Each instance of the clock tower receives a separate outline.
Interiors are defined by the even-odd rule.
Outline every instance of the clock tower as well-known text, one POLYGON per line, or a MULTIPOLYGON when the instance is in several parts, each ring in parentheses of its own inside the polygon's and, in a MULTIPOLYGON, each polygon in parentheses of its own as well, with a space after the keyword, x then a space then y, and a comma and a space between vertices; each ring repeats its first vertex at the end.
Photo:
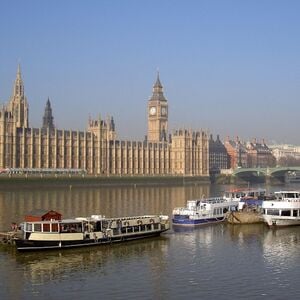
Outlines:
POLYGON ((166 99, 163 94, 163 88, 159 78, 159 73, 157 79, 153 87, 153 92, 151 97, 148 102, 147 112, 148 116, 148 141, 153 142, 166 141, 167 137, 168 121, 168 104, 166 99))

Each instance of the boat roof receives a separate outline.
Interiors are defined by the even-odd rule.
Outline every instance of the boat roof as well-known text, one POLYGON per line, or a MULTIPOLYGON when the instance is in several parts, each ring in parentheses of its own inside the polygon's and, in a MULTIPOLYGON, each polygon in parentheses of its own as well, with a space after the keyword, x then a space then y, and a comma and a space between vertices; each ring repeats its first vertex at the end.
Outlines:
POLYGON ((230 193, 245 192, 261 191, 266 191, 266 189, 262 188, 237 188, 239 189, 234 189, 226 190, 225 193, 230 193))
POLYGON ((66 224, 77 223, 81 223, 82 221, 83 220, 69 219, 57 220, 53 219, 55 220, 45 220, 31 221, 27 221, 24 223, 58 223, 63 224, 61 223, 66 224))
POLYGON ((290 193, 294 193, 292 194, 297 193, 299 194, 299 191, 275 191, 274 194, 281 194, 285 193, 283 194, 290 193))

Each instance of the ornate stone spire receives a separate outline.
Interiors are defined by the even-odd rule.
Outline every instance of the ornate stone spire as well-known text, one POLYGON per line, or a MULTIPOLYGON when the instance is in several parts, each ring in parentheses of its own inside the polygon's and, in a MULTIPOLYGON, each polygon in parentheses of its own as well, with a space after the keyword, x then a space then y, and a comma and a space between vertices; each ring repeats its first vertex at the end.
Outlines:
POLYGON ((46 105, 44 114, 43 119, 43 124, 42 128, 45 129, 49 128, 49 130, 53 130, 55 128, 54 126, 53 119, 54 119, 52 114, 52 110, 49 98, 48 99, 46 105))
POLYGON ((21 71, 20 64, 18 64, 17 74, 13 90, 13 97, 24 97, 24 86, 21 74, 21 71))
POLYGON ((28 116, 28 105, 26 97, 25 97, 23 80, 22 80, 20 64, 18 64, 17 74, 16 77, 13 88, 13 92, 10 100, 8 104, 8 110, 12 113, 14 120, 14 125, 17 127, 23 127, 27 128, 29 123, 28 116))
POLYGON ((150 101, 167 101, 163 94, 163 87, 160 81, 159 75, 159 71, 157 74, 157 78, 155 83, 153 87, 153 93, 150 99, 150 101))

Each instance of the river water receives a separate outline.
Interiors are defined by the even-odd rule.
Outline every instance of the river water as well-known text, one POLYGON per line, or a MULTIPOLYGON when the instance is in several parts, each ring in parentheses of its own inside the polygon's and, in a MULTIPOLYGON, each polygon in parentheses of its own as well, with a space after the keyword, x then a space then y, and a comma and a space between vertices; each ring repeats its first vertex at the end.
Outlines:
MULTIPOLYGON (((176 232, 171 230, 157 238, 99 247, 61 251, 33 253, 19 253, 11 246, 0 246, 0 299, 161 299, 284 299, 289 298, 300 299, 300 226, 273 230, 262 224, 254 225, 242 225, 214 224, 191 230, 176 232)), ((111 217, 132 215, 161 213, 171 215, 172 209, 177 206, 185 206, 186 200, 206 196, 220 196, 229 186, 204 185, 200 186, 170 187, 74 188, 11 190, 0 191, 0 231, 7 231, 12 221, 21 222, 25 214, 33 209, 53 209, 62 213, 65 218, 101 214, 111 217)), ((270 191, 281 189, 300 189, 300 185, 280 187, 266 187, 270 191)))

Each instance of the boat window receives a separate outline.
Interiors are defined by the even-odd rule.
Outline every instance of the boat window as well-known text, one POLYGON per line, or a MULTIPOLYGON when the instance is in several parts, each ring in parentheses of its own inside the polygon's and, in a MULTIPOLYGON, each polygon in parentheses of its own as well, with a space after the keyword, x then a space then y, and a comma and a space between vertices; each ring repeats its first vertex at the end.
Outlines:
POLYGON ((297 217, 298 215, 298 210, 293 210, 293 217, 297 217))
POLYGON ((96 224, 95 232, 96 231, 101 231, 101 221, 97 221, 96 224))
POLYGON ((43 226, 43 230, 41 231, 46 232, 50 232, 50 224, 48 223, 44 223, 46 224, 43 224, 42 228, 43 226))
POLYGON ((279 210, 273 209, 268 209, 267 211, 267 215, 275 215, 279 216, 279 210))
POLYGON ((34 223, 34 231, 41 232, 41 224, 40 223, 36 223, 35 225, 34 223))
POLYGON ((287 193, 286 196, 288 198, 295 198, 295 193, 287 193))
MULTIPOLYGON (((80 222, 80 224, 76 223, 72 224, 74 223, 69 223, 67 224, 62 224, 61 227, 61 232, 65 233, 69 233, 82 232, 82 227, 80 222)), ((87 229, 86 231, 88 231, 87 229)))
POLYGON ((54 224, 52 224, 52 232, 58 232, 58 224, 56 223, 54 224))
POLYGON ((291 211, 289 210, 282 210, 281 212, 281 216, 290 216, 291 215, 291 211))
POLYGON ((32 230, 32 223, 26 223, 25 230, 31 232, 32 230))

